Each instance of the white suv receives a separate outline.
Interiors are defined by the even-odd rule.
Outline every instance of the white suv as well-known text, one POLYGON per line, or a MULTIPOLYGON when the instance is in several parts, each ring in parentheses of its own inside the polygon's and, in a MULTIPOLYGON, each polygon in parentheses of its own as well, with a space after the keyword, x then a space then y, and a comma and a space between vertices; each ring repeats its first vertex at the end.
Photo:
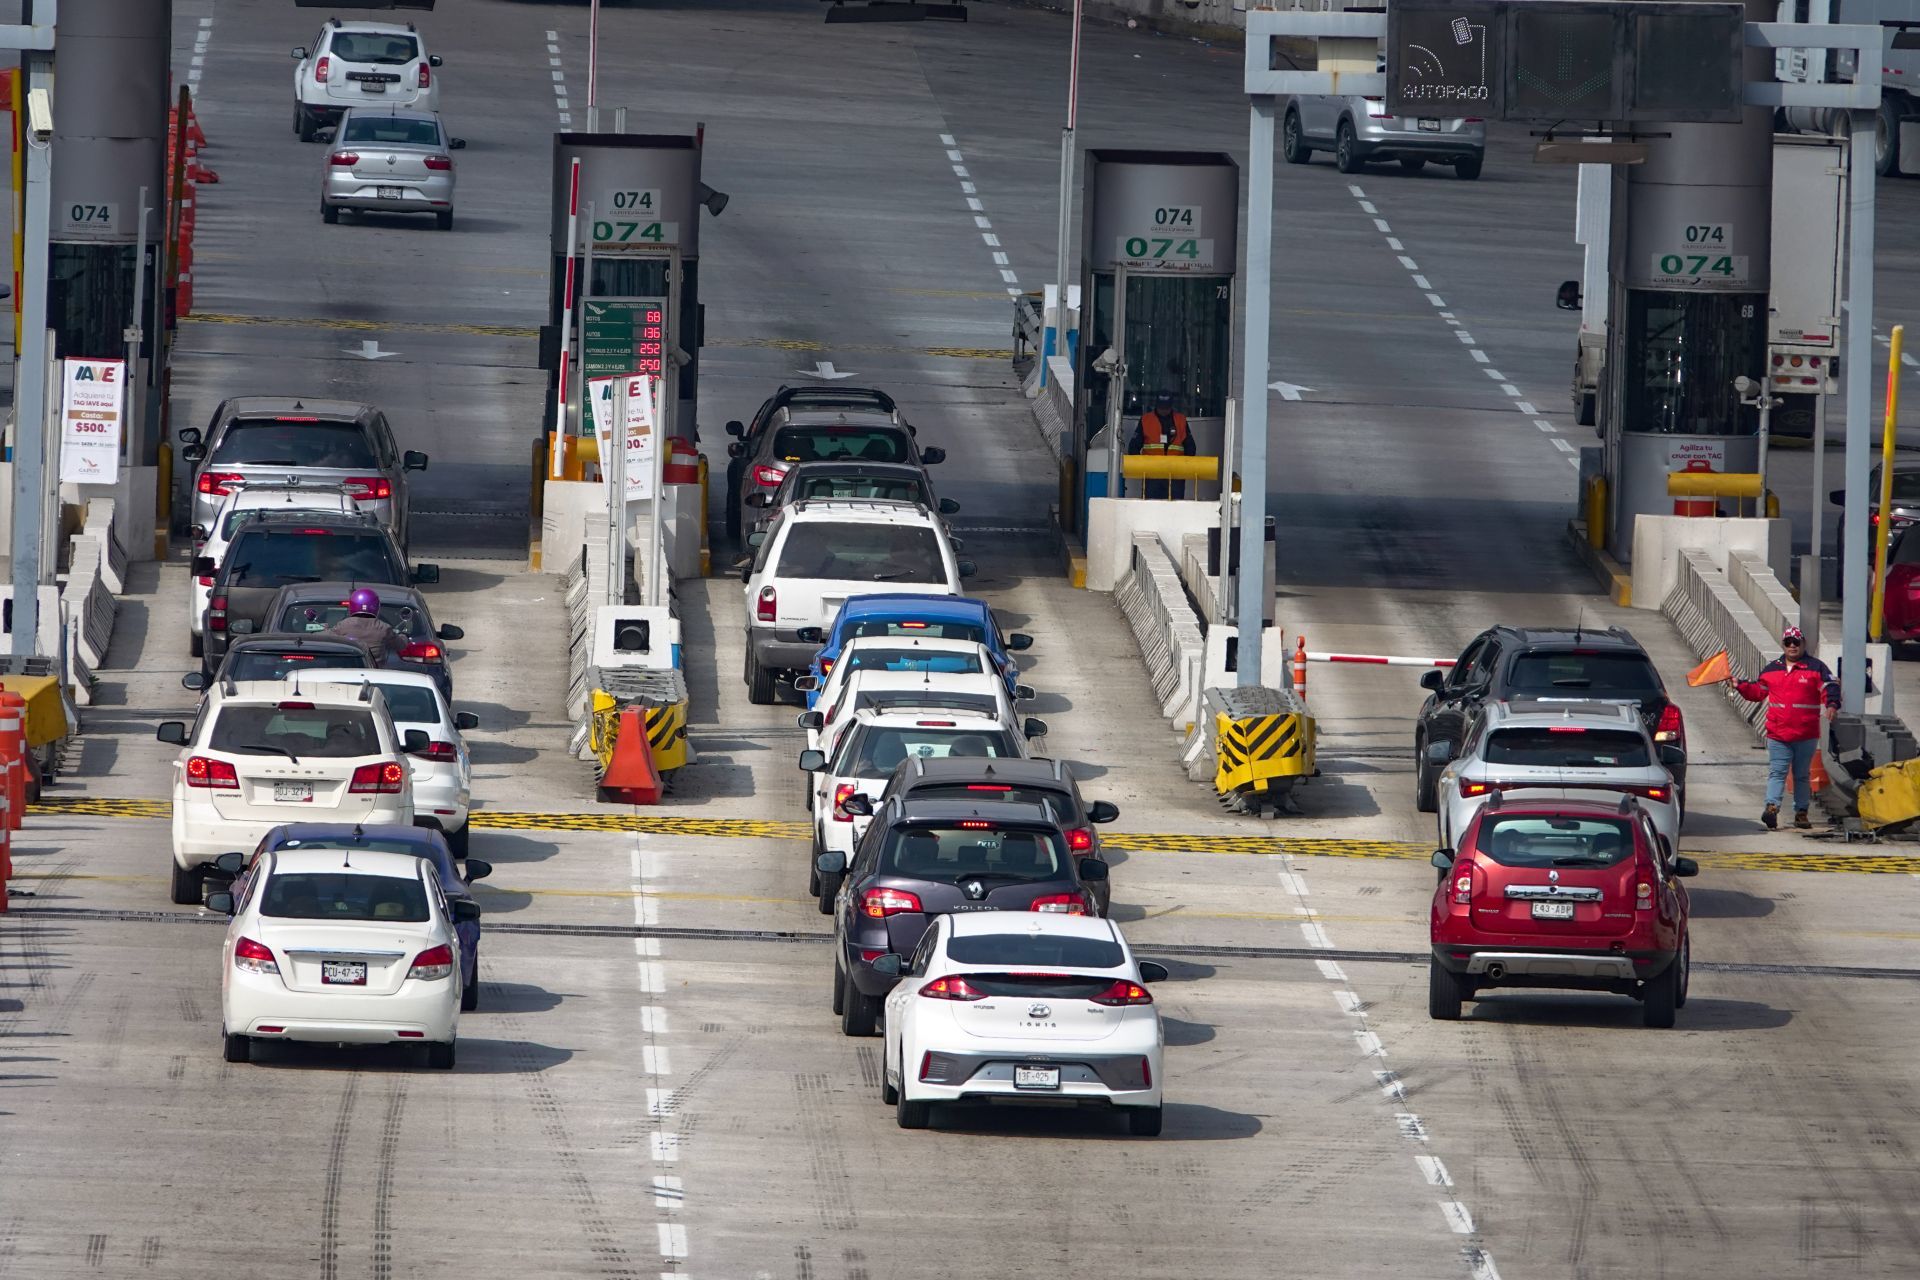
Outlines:
POLYGON ((251 850, 272 827, 292 821, 411 825, 414 820, 412 770, 402 750, 426 750, 430 740, 424 732, 397 732, 383 696, 376 688, 305 682, 291 675, 284 681, 227 682, 210 689, 191 728, 183 721, 162 722, 156 732, 158 740, 179 746, 172 788, 172 901, 184 905, 200 903, 207 864, 223 852, 251 850))
POLYGON ((364 21, 346 22, 334 17, 323 26, 312 47, 295 47, 290 54, 297 62, 294 78, 294 129, 301 141, 312 141, 319 128, 337 122, 347 107, 412 107, 425 111, 437 111, 439 87, 433 69, 442 65, 439 56, 428 54, 414 26, 364 21))
POLYGON ((958 560, 939 517, 918 503, 871 500, 805 500, 781 509, 766 530, 749 536, 755 556, 740 569, 745 588, 746 655, 744 676, 752 703, 772 703, 778 675, 808 669, 821 645, 800 639, 801 628, 827 628, 848 598, 876 592, 952 596, 961 594, 961 579, 975 572, 971 561, 958 560))

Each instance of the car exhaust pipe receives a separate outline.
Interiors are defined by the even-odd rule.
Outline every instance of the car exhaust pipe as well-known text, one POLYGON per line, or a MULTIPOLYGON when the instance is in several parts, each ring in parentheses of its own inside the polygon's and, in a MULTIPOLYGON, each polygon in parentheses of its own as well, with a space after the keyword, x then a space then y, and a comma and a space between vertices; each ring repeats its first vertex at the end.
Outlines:
POLYGON ((1500 981, 1506 976, 1506 967, 1504 963, 1496 961, 1488 964, 1485 969, 1485 976, 1492 981, 1500 981))

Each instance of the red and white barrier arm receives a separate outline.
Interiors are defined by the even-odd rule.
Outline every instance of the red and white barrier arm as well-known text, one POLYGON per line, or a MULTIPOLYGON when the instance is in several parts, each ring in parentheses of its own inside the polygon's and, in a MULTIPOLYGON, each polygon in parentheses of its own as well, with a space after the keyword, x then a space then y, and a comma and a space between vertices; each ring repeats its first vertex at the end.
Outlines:
POLYGON ((1433 668, 1449 668, 1457 664, 1457 658, 1423 658, 1410 656, 1354 654, 1306 651, 1305 656, 1308 661, 1317 662, 1433 668))

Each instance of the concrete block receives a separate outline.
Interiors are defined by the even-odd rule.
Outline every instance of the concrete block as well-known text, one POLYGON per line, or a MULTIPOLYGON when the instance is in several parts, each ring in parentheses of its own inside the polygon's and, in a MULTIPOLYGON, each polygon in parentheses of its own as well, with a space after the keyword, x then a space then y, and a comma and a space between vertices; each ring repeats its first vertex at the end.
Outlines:
MULTIPOLYGON (((556 569, 567 565, 576 557, 579 547, 588 540, 590 526, 597 532, 605 529, 606 510, 605 485, 598 481, 564 481, 546 480, 544 487, 542 526, 543 563, 556 569)), ((599 540, 604 546, 604 534, 599 540)))
POLYGON ((1171 555, 1176 553, 1184 536, 1217 526, 1219 518, 1218 501, 1093 498, 1089 504, 1086 589, 1111 593, 1129 567, 1135 533, 1155 532, 1171 555))
POLYGON ((1760 553, 1779 581, 1788 579, 1792 525, 1785 519, 1686 517, 1640 515, 1635 518, 1631 572, 1631 605, 1636 608, 1659 610, 1681 577, 1678 556, 1683 549, 1705 552, 1719 569, 1725 572, 1729 553, 1736 549, 1760 553))

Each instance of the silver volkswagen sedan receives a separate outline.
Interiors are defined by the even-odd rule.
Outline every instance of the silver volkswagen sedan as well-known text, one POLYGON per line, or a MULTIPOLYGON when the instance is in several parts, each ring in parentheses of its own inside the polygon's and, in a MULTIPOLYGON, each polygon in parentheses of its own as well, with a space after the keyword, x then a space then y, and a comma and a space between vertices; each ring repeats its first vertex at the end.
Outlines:
POLYGON ((434 214, 439 229, 450 229, 453 219, 456 173, 451 152, 465 147, 464 139, 450 138, 437 112, 395 108, 381 109, 349 108, 337 126, 325 162, 321 202, 323 222, 336 223, 342 211, 434 214))

